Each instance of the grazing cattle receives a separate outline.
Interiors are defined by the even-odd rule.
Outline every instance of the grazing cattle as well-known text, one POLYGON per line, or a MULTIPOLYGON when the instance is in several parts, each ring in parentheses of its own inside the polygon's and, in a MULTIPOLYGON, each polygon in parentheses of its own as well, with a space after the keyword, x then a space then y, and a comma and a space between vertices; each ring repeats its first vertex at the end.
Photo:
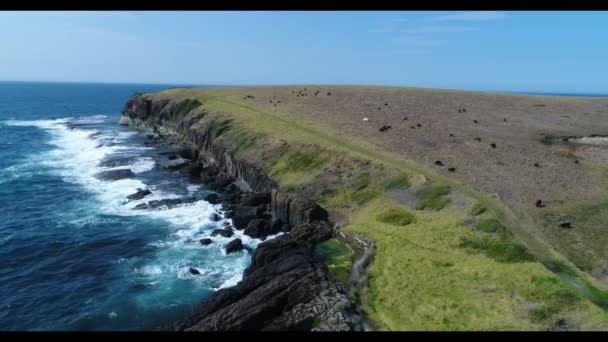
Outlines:
POLYGON ((475 140, 479 142, 481 142, 481 138, 478 137, 473 140, 475 140))
POLYGON ((268 102, 273 103, 273 101, 271 100, 268 102))
POLYGON ((460 109, 458 109, 458 112, 461 113, 463 111, 460 109))
POLYGON ((579 160, 575 160, 575 163, 578 164, 579 164, 579 160))
POLYGON ((328 91, 327 96, 331 96, 332 94, 333 93, 329 92, 328 91))
POLYGON ((538 168, 540 167, 539 163, 534 163, 534 166, 538 168))
POLYGON ((452 167, 453 168, 448 168, 448 171, 451 172, 455 172, 456 170, 456 168, 452 167))
POLYGON ((491 143, 491 147, 494 148, 496 148, 496 144, 495 143, 491 143))
POLYGON ((562 141, 565 142, 569 142, 569 139, 567 138, 563 138, 562 141))
POLYGON ((388 130, 389 129, 391 129, 391 126, 383 125, 385 126, 382 126, 379 130, 380 132, 384 132, 388 130))
POLYGON ((464 112, 468 111, 466 109, 462 109, 463 113, 464 112))
POLYGON ((560 228, 567 229, 572 228, 571 222, 567 220, 560 222, 559 225, 560 228))
POLYGON ((377 110, 381 110, 381 107, 378 107, 377 110))
POLYGON ((537 206, 535 207, 542 208, 547 206, 543 203, 543 201, 539 199, 540 200, 537 200, 535 204, 537 206))
POLYGON ((450 132, 449 137, 454 137, 454 134, 451 134, 450 132))
POLYGON ((388 106, 388 103, 385 103, 384 106, 388 106))
POLYGON ((473 120, 474 123, 478 124, 478 121, 477 120, 473 120))
POLYGON ((437 160, 435 163, 435 165, 442 166, 446 166, 441 162, 443 161, 437 160))
POLYGON ((422 126, 422 125, 418 123, 417 126, 417 127, 421 128, 422 126))
POLYGON ((409 126, 412 128, 410 129, 415 129, 417 127, 413 126, 409 126))
POLYGON ((408 119, 409 118, 405 117, 404 116, 403 121, 407 121, 408 119))
POLYGON ((277 101, 277 103, 281 103, 281 101, 277 101))

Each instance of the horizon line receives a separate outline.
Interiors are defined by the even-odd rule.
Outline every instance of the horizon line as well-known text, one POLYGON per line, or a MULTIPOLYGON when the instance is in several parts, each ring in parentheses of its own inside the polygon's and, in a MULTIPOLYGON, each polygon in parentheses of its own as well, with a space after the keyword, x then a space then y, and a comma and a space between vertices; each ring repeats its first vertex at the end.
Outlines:
POLYGON ((440 90, 463 91, 516 94, 543 95, 567 96, 578 95, 608 97, 608 92, 579 92, 557 91, 542 91, 508 90, 481 89, 461 88, 451 88, 429 87, 418 86, 398 85, 374 84, 352 84, 348 83, 340 84, 318 84, 314 83, 282 84, 246 84, 210 83, 206 84, 196 83, 188 83, 140 82, 118 82, 96 81, 83 81, 29 80, 0 80, 0 83, 40 83, 63 84, 81 84, 114 85, 138 85, 184 87, 229 87, 284 86, 314 85, 321 86, 374 86, 397 87, 412 88, 435 89, 440 90))

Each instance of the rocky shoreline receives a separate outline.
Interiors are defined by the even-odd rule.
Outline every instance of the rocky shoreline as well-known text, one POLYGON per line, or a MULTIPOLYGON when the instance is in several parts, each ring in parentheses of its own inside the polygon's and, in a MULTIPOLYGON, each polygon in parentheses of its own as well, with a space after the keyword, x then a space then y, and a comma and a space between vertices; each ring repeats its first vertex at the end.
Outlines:
MULTIPOLYGON (((232 229, 243 230, 248 236, 264 239, 270 235, 282 234, 259 245, 252 255, 252 263, 236 286, 217 291, 184 319, 161 326, 158 330, 199 331, 221 331, 310 330, 331 331, 361 330, 361 320, 353 304, 349 301, 346 287, 328 277, 327 269, 314 253, 314 245, 335 236, 335 230, 327 212, 317 204, 302 196, 281 191, 276 181, 266 175, 256 161, 236 158, 228 149, 216 140, 217 132, 211 127, 190 131, 188 118, 175 115, 177 105, 168 101, 151 101, 136 93, 126 104, 122 112, 120 124, 148 131, 149 145, 172 146, 179 154, 168 167, 178 164, 180 168, 199 178, 209 189, 216 192, 207 196, 206 200, 212 203, 221 203, 225 217, 231 218, 234 226, 214 231, 215 235, 232 236, 232 229)), ((233 251, 239 250, 243 246, 235 239, 226 247, 233 251)), ((201 241, 203 245, 213 241, 201 241)))

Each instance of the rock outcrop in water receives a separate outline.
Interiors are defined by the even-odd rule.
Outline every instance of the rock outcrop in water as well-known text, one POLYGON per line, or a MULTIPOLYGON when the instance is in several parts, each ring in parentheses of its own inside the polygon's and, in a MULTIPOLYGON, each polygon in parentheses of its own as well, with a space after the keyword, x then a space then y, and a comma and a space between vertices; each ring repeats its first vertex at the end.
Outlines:
MULTIPOLYGON (((305 198, 278 190, 278 183, 264 173, 259 161, 235 157, 218 137, 218 132, 211 127, 190 128, 198 119, 183 108, 199 102, 187 100, 175 104, 167 100, 151 100, 142 95, 134 95, 124 107, 120 124, 154 131, 165 144, 179 145, 181 158, 191 160, 190 173, 199 177, 212 190, 223 194, 217 197, 211 196, 210 200, 222 202, 226 218, 232 218, 235 229, 244 229, 246 234, 264 239, 268 235, 280 232, 287 233, 260 244, 252 254, 252 263, 236 286, 219 290, 193 311, 189 317, 160 327, 160 330, 214 331, 305 330, 353 330, 359 323, 344 287, 328 277, 326 268, 314 255, 315 244, 333 237, 334 231, 327 212, 315 203, 305 198)), ((229 243, 231 250, 238 247, 238 240, 229 243)), ((227 228, 216 234, 226 236, 227 228)), ((212 243, 206 240, 202 244, 212 243)))

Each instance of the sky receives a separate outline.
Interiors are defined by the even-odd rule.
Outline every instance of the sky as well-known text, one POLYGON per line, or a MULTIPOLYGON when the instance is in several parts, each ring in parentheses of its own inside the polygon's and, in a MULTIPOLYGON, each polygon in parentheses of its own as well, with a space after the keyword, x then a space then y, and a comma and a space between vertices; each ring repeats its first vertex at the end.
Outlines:
POLYGON ((535 12, 455 11, 405 12, 392 11, 298 12, 247 11, 217 12, 152 12, 0 12, 0 80, 208 85, 333 84, 387 85, 491 91, 564 92, 573 93, 608 93, 608 12, 535 12))

